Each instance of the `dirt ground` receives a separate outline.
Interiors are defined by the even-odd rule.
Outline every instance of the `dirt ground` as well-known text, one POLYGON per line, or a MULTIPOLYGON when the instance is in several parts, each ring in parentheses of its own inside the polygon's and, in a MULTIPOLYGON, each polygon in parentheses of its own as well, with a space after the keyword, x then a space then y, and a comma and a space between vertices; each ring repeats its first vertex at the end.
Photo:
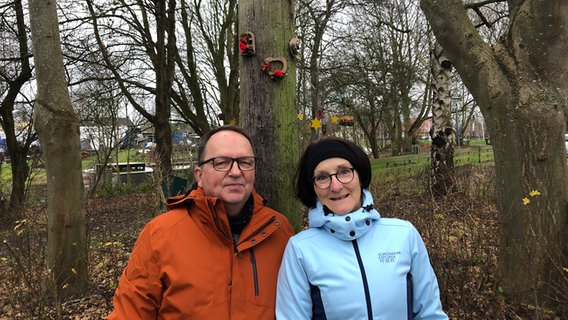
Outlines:
POLYGON ((39 207, 28 210, 27 217, 17 222, 14 227, 2 230, 0 236, 3 242, 0 248, 0 288, 0 319, 102 319, 110 312, 113 293, 139 232, 146 222, 159 212, 156 199, 150 194, 131 194, 129 195, 89 200, 86 207, 87 234, 89 242, 88 258, 90 283, 89 294, 82 298, 65 302, 59 305, 48 297, 42 283, 46 273, 45 259, 46 223, 46 212, 44 207, 39 207))
MULTIPOLYGON (((536 309, 531 306, 511 306, 504 303, 500 293, 496 274, 498 243, 497 227, 498 217, 492 185, 484 182, 486 174, 469 173, 457 192, 450 194, 444 200, 433 201, 431 197, 422 193, 415 194, 398 185, 373 186, 376 205, 382 216, 406 219, 413 223, 421 234, 430 253, 430 257, 438 278, 443 307, 451 319, 535 319, 536 309)), ((90 287, 89 294, 81 298, 61 303, 54 301, 46 294, 43 282, 47 274, 45 263, 46 227, 45 207, 38 207, 28 210, 26 217, 12 226, 0 230, 0 301, 0 319, 102 319, 110 312, 113 293, 139 233, 145 223, 160 212, 159 203, 152 194, 142 193, 90 200, 86 206, 87 229, 89 248, 88 258, 90 287)), ((539 319, 561 319, 560 310, 539 312, 539 319)))

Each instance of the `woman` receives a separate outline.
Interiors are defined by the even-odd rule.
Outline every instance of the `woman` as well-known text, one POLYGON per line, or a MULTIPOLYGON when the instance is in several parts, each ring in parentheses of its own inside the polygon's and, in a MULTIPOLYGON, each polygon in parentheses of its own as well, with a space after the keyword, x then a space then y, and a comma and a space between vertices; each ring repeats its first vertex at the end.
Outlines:
POLYGON ((309 208, 309 228, 292 237, 288 242, 279 272, 276 307, 276 318, 280 320, 323 319, 333 320, 360 319, 448 319, 441 306, 437 281, 425 246, 418 232, 409 222, 398 219, 382 218, 374 208, 373 199, 368 189, 371 179, 370 161, 364 151, 352 142, 336 137, 326 137, 308 146, 300 160, 296 182, 297 195, 303 204, 309 208))

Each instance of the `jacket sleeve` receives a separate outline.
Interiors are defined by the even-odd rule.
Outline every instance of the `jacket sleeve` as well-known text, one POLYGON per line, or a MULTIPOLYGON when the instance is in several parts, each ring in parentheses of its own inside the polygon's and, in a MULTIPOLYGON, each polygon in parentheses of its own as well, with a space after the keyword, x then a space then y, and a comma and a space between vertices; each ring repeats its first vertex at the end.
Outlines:
POLYGON ((431 265, 427 249, 420 235, 413 225, 411 226, 410 235, 410 242, 412 257, 411 268, 410 272, 412 276, 413 288, 413 309, 415 320, 444 320, 449 318, 443 311, 440 299, 438 283, 433 269, 431 265))
POLYGON ((151 224, 148 224, 142 231, 133 249, 132 254, 125 269, 124 270, 114 295, 113 301, 114 311, 106 318, 110 320, 127 319, 156 319, 161 302, 162 292, 162 285, 160 277, 160 269, 158 253, 152 245, 152 231, 151 224))
POLYGON ((312 303, 310 293, 310 285, 305 271, 301 254, 294 245, 293 238, 291 238, 286 247, 283 257, 282 263, 279 271, 277 287, 276 308, 276 319, 281 320, 294 320, 311 319, 312 313, 312 303))

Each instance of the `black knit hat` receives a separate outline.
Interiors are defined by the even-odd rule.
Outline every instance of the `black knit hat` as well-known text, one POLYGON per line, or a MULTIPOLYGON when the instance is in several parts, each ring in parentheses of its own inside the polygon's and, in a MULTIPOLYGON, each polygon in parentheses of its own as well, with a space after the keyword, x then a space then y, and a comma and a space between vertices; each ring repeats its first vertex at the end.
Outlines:
POLYGON ((315 168, 322 161, 331 158, 338 157, 348 160, 358 173, 362 189, 368 188, 371 180, 371 168, 370 161, 367 155, 359 146, 348 140, 337 137, 327 136, 319 140, 310 144, 304 152, 301 158, 297 172, 296 189, 297 196, 303 204, 310 208, 315 207, 317 199, 312 180, 315 168))

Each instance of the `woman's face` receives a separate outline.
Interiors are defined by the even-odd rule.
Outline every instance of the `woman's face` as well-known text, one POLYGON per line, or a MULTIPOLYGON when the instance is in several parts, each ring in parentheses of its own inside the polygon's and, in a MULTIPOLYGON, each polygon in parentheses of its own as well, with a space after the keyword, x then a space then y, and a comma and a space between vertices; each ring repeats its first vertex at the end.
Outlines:
MULTIPOLYGON (((358 174, 355 170, 353 180, 344 184, 338 181, 337 177, 334 175, 331 178, 331 183, 328 188, 322 189, 314 185, 315 193, 322 205, 326 206, 334 213, 340 215, 346 214, 355 211, 361 207, 361 186, 358 174)), ((353 168, 352 164, 345 159, 337 157, 324 160, 319 163, 314 170, 313 176, 329 176, 330 174, 336 174, 338 171, 353 168)))

